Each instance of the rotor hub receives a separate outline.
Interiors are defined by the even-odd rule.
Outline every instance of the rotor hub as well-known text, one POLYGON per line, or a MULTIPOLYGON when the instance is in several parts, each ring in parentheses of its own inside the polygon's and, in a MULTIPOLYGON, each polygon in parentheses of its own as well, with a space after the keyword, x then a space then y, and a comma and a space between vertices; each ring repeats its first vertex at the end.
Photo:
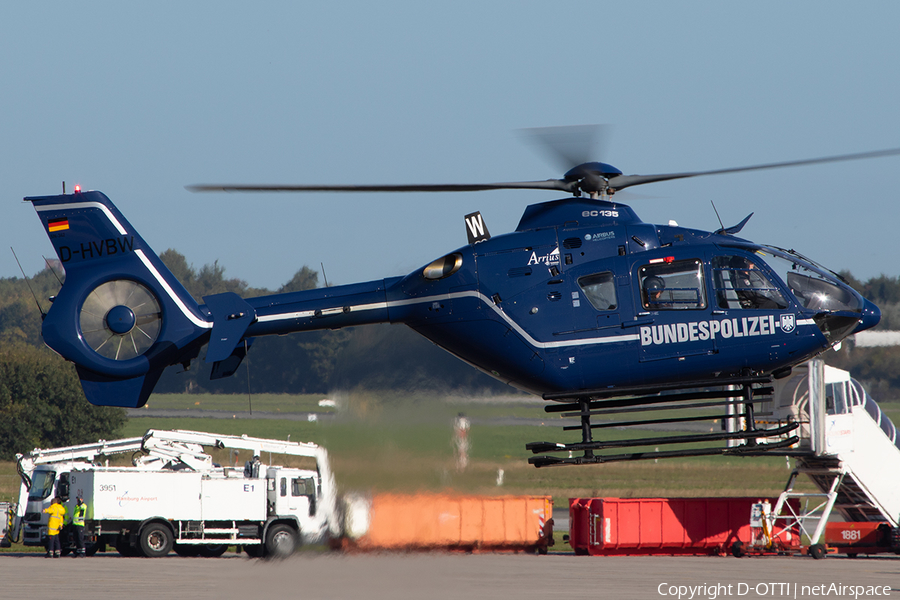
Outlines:
POLYGON ((106 319, 109 329, 116 334, 121 335, 126 334, 132 330, 136 323, 136 318, 134 312, 128 307, 124 305, 119 305, 112 308, 107 314, 106 319))
POLYGON ((579 191, 593 195, 599 193, 604 193, 609 189, 608 179, 623 174, 620 170, 613 166, 602 162, 587 162, 579 165, 569 170, 564 176, 564 181, 577 182, 579 191))

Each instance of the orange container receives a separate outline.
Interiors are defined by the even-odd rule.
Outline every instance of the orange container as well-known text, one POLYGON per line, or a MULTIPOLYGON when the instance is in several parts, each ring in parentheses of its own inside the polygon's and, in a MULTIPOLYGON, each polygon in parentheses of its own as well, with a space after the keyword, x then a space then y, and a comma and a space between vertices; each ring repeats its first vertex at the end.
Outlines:
POLYGON ((368 526, 365 532, 351 543, 354 547, 367 550, 392 549, 418 550, 435 549, 472 551, 477 550, 535 551, 544 552, 552 541, 552 499, 548 496, 465 496, 430 494, 403 495, 379 494, 372 497, 368 505, 368 526))
POLYGON ((830 522, 826 524, 824 535, 824 542, 827 546, 837 548, 837 552, 845 552, 849 554, 872 554, 880 552, 889 552, 893 551, 891 538, 892 530, 889 523, 884 522, 830 522))

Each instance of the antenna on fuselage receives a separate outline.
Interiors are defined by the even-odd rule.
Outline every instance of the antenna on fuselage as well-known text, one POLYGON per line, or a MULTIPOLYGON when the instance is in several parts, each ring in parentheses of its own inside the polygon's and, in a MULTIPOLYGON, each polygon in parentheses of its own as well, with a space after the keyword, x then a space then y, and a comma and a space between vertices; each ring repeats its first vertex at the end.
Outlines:
POLYGON ((719 214, 715 206, 714 201, 711 200, 711 203, 718 220, 719 220, 721 229, 725 231, 724 223, 723 223, 719 214))
POLYGON ((249 409, 249 413, 252 417, 252 399, 250 379, 249 351, 249 345, 246 339, 244 341, 244 348, 246 364, 247 374, 248 400, 249 409))
POLYGON ((42 322, 46 315, 42 308, 32 287, 28 277, 27 277, 15 252, 12 246, 10 248, 19 267, 28 288, 32 295, 41 315, 42 322))
POLYGON ((44 260, 46 265, 51 271, 54 275, 61 286, 63 285, 63 283, 61 279, 57 273, 56 272, 52 265, 46 257, 42 255, 42 257, 44 260))

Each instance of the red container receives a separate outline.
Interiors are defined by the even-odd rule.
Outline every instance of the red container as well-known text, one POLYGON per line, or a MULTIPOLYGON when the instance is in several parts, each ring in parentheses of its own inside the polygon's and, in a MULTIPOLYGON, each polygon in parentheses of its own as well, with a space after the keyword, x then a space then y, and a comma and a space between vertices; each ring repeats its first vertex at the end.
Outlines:
MULTIPOLYGON (((728 553, 735 541, 750 542, 752 538, 750 523, 752 504, 759 502, 758 498, 587 498, 583 499, 570 499, 570 543, 577 554, 604 555, 670 555, 685 554, 706 555, 728 553)), ((785 531, 780 538, 794 547, 800 543, 797 532, 785 531)), ((775 500, 769 502, 774 506, 775 500)))

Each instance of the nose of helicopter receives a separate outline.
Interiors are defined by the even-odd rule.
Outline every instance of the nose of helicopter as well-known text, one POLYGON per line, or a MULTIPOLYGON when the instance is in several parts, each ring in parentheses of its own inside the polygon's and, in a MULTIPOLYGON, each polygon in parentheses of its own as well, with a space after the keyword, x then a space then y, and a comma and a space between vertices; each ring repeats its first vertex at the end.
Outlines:
POLYGON ((875 326, 880 322, 881 316, 881 312, 878 306, 868 300, 864 299, 864 305, 861 312, 861 321, 853 333, 869 329, 875 326))
POLYGON ((856 311, 825 311, 812 317, 830 344, 836 344, 851 335, 871 328, 878 324, 881 318, 881 311, 876 305, 868 300, 857 295, 860 308, 856 311))

